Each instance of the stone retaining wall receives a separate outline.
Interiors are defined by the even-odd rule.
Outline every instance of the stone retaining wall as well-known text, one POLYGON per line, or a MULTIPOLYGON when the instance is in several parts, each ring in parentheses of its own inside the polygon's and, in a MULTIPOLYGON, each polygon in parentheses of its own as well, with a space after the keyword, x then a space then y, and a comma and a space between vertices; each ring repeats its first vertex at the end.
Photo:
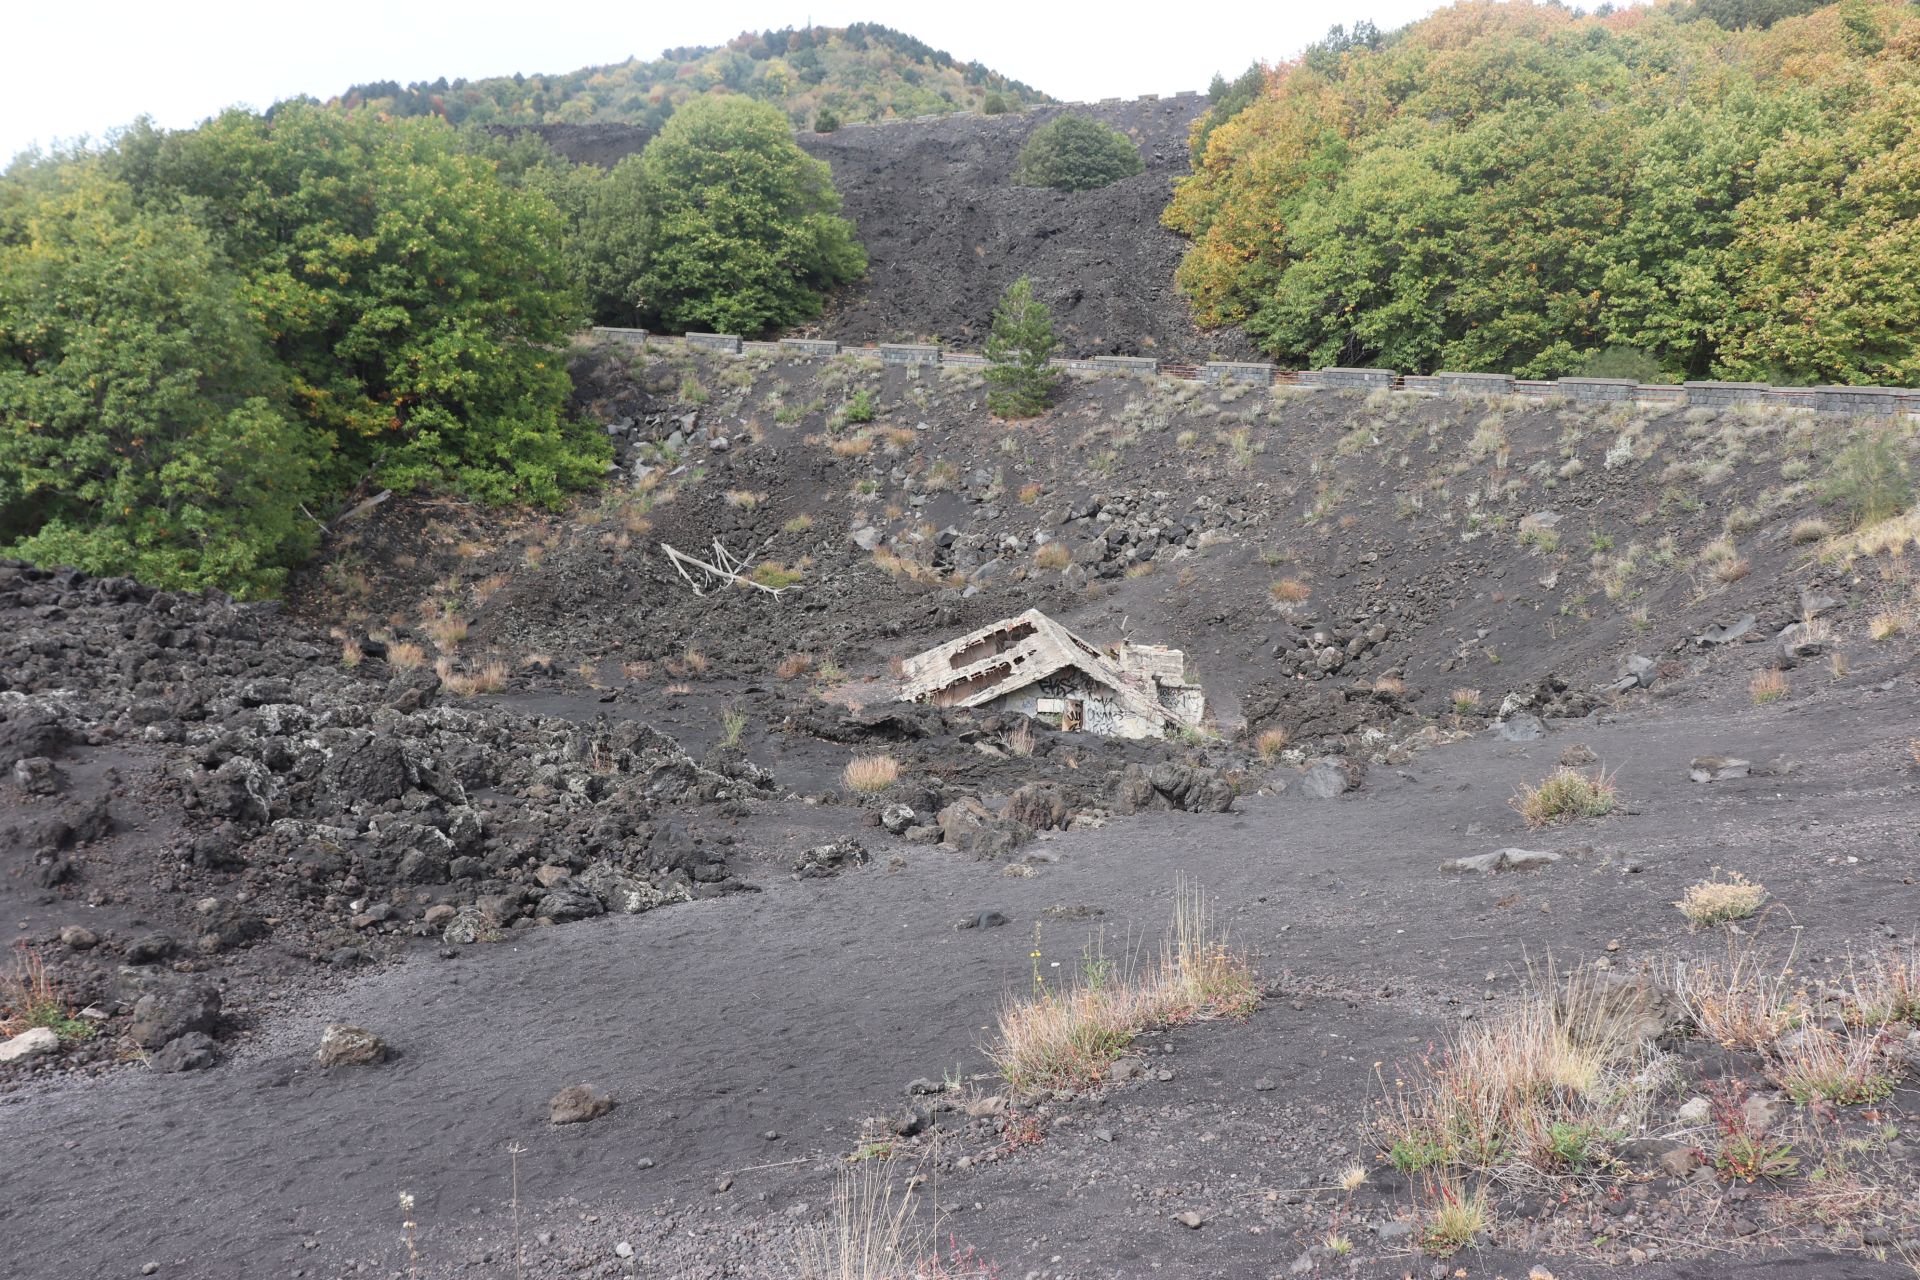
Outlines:
MULTIPOLYGON (((1334 367, 1288 374, 1262 362, 1210 362, 1195 369, 1163 365, 1154 358, 1112 355, 1052 360, 1055 368, 1106 375, 1182 377, 1216 385, 1235 383, 1263 385, 1285 380, 1309 388, 1369 392, 1388 389, 1411 393, 1476 398, 1522 396, 1590 403, 1635 403, 1665 406, 1721 407, 1752 403, 1871 417, 1920 416, 1920 389, 1861 386, 1781 387, 1758 383, 1691 381, 1681 384, 1639 384, 1626 379, 1572 377, 1555 380, 1520 379, 1504 374, 1451 372, 1401 376, 1389 369, 1334 367)), ((676 345, 734 354, 749 352, 803 358, 825 358, 843 354, 863 355, 893 365, 982 367, 988 362, 978 353, 947 351, 936 345, 897 343, 868 347, 846 346, 828 339, 784 338, 774 342, 746 342, 736 335, 691 333, 679 339, 632 328, 594 327, 589 338, 631 345, 676 345)))

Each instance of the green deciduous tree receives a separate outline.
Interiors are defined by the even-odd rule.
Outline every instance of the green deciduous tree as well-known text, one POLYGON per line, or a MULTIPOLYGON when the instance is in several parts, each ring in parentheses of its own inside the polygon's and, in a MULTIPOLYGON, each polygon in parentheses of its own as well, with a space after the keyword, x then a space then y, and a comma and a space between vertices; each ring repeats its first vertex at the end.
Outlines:
POLYGON ((1087 117, 1069 114, 1060 116, 1034 130, 1018 156, 1014 180, 1021 185, 1048 187, 1069 192, 1095 189, 1143 171, 1144 165, 1136 145, 1125 134, 1087 117))
POLYGON ((643 189, 649 246, 636 289, 645 314, 673 330, 710 330, 757 335, 818 315, 825 291, 863 275, 867 259, 841 209, 826 163, 808 156, 794 143, 786 117, 776 108, 737 97, 695 99, 680 109, 639 157, 636 177, 643 189))
POLYGON ((200 227, 179 213, 136 209, 130 190, 104 176, 97 162, 83 159, 38 176, 32 192, 16 187, 0 222, 0 550, 38 563, 71 565, 96 574, 128 575, 170 588, 223 587, 245 595, 270 594, 312 545, 312 525, 298 510, 311 476, 308 441, 281 406, 280 373, 233 277, 200 227))
POLYGON ((1044 411, 1051 403, 1054 383, 1049 361, 1056 344, 1049 309, 1034 296, 1031 281, 1023 275, 1006 290, 995 311, 985 353, 990 362, 986 376, 989 386, 988 404, 991 411, 1005 418, 1031 417, 1044 411))
POLYGON ((449 487, 492 501, 558 502, 564 491, 598 477, 605 443, 562 416, 570 388, 558 350, 578 327, 584 310, 561 255, 561 221, 550 200, 503 183, 490 163, 459 150, 453 131, 437 119, 386 121, 289 102, 266 116, 233 110, 189 133, 136 130, 121 143, 118 167, 146 207, 184 209, 205 224, 244 279, 244 295, 290 375, 292 402, 322 447, 322 482, 337 490, 370 473, 394 488, 449 487))

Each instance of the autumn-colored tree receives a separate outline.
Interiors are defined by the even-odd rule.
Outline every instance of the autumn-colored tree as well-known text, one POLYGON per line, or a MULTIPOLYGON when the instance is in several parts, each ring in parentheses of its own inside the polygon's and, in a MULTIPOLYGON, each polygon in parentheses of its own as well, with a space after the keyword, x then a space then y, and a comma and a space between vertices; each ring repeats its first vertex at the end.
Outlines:
POLYGON ((1712 377, 1920 384, 1920 132, 1920 9, 1890 0, 1717 0, 1583 15, 1560 4, 1466 0, 1390 36, 1336 34, 1301 60, 1275 69, 1252 102, 1221 80, 1216 107, 1194 126, 1198 164, 1178 186, 1163 220, 1193 240, 1177 276, 1203 325, 1241 325, 1276 358, 1292 364, 1377 363, 1419 373, 1443 367, 1553 376, 1626 360, 1671 379, 1712 377))

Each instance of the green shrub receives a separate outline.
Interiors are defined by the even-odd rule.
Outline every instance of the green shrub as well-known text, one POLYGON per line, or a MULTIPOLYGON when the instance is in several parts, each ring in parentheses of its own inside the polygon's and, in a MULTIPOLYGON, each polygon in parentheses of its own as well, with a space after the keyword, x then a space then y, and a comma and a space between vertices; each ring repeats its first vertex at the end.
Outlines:
POLYGON ((1010 109, 1007 99, 1000 93, 995 91, 987 94, 983 103, 983 113, 987 115, 995 115, 1007 113, 1010 109))
POLYGON ((1856 438, 1834 458, 1821 486, 1823 500, 1843 510, 1856 528, 1872 524, 1903 512, 1915 500, 1908 465, 1890 428, 1856 438))
POLYGON ((843 410, 844 421, 849 424, 863 424, 872 422, 876 416, 876 406, 871 392, 865 388, 859 388, 847 401, 843 410))
POLYGON ((841 121, 839 116, 829 107, 822 107, 816 114, 814 120, 814 131, 818 134, 826 134, 835 132, 840 127, 841 121))
POLYGON ((73 566, 94 574, 131 576, 168 588, 222 587, 244 596, 270 594, 313 544, 312 526, 297 509, 310 484, 311 449, 282 404, 282 379, 235 278, 219 260, 207 234, 181 213, 136 209, 127 186, 108 180, 93 161, 52 173, 38 198, 12 208, 17 227, 0 226, 0 551, 41 564, 73 566))
POLYGON ((1010 418, 1034 416, 1050 406, 1054 382, 1049 362, 1055 343, 1049 309, 1034 297, 1030 279, 1023 275, 1008 288, 995 312, 985 353, 990 362, 986 377, 989 386, 988 403, 991 412, 1010 418))
POLYGON ((1084 116, 1063 115, 1035 130, 1019 154, 1014 178, 1019 185, 1048 187, 1066 191, 1081 191, 1099 188, 1142 172, 1145 167, 1135 144, 1123 133, 1084 116))

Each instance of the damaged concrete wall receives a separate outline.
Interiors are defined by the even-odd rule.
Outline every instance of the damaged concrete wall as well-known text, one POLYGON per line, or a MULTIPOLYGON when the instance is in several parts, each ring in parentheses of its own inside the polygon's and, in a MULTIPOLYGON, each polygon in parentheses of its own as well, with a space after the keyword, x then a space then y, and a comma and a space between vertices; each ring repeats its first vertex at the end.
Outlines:
POLYGON ((1119 703, 1111 689, 1076 669, 1067 669, 987 703, 982 709, 993 712, 1025 714, 1058 727, 1078 717, 1078 730, 1104 736, 1138 739, 1162 737, 1162 726, 1158 721, 1136 714, 1119 703), (1064 709, 1056 704, 1069 704, 1064 709))

